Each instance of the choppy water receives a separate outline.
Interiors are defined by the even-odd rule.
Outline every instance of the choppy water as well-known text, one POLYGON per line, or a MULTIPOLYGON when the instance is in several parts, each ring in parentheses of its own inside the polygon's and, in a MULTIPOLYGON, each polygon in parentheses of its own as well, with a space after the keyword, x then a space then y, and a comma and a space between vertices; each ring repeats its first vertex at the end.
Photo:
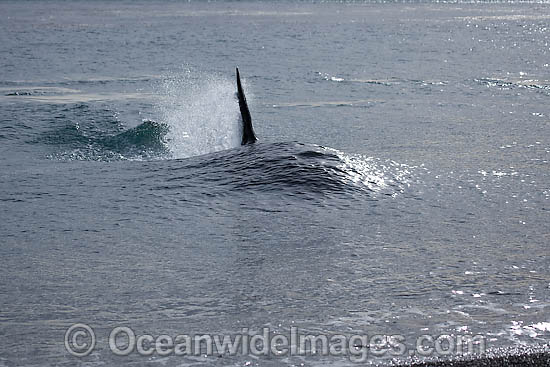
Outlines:
MULTIPOLYGON (((550 203, 549 58, 550 8, 544 4, 352 4, 285 2, 239 3, 5 1, 0 4, 0 326, 0 365, 148 364, 267 365, 295 364, 320 365, 349 364, 347 356, 257 357, 246 356, 172 357, 113 356, 105 342, 110 329, 120 325, 149 334, 208 333, 233 335, 245 328, 285 333, 293 326, 312 333, 403 335, 409 347, 420 334, 486 335, 488 348, 497 353, 523 345, 542 346, 550 342, 550 203), (241 67, 259 144, 239 147, 239 114, 233 72, 241 67), (64 331, 76 321, 91 325, 99 336, 96 351, 81 360, 68 354, 63 345, 64 331)), ((369 362, 388 362, 388 356, 369 356, 369 362)))

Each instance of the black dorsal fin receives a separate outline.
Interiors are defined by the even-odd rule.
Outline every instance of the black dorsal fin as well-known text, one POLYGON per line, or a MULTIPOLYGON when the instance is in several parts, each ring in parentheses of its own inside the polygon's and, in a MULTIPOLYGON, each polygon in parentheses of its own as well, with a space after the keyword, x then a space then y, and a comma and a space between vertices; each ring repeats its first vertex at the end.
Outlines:
POLYGON ((240 76, 238 68, 236 68, 237 86, 238 97, 240 110, 243 124, 242 134, 242 138, 241 145, 250 144, 256 142, 257 138, 256 138, 252 124, 251 117, 249 110, 244 92, 241 85, 240 76))

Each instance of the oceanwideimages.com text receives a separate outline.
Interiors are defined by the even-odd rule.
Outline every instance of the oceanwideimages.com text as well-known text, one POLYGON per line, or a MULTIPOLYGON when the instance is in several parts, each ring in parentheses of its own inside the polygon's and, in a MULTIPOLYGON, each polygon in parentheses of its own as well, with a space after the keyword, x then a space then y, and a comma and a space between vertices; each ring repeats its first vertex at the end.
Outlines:
MULTIPOLYGON (((210 356, 233 355, 274 356, 309 356, 313 355, 330 356, 344 356, 355 362, 364 362, 370 357, 402 357, 413 356, 422 357, 433 356, 481 354, 486 351, 486 338, 482 335, 419 335, 412 343, 408 343, 404 335, 380 335, 308 334, 292 326, 287 333, 274 332, 267 327, 253 331, 248 328, 242 328, 239 334, 228 335, 208 334, 179 334, 175 335, 163 334, 140 334, 126 326, 117 326, 112 329, 101 342, 116 356, 127 356, 133 354, 144 356, 210 356)), ((96 334, 91 326, 84 324, 74 324, 66 330, 64 343, 67 351, 77 357, 84 357, 92 353, 98 342, 96 334)))

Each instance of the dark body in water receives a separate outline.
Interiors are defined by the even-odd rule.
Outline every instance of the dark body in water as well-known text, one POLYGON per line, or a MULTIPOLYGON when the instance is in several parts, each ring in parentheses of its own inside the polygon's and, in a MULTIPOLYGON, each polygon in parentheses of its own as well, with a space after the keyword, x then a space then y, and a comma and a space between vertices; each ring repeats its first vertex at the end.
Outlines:
POLYGON ((257 140, 253 129, 251 117, 248 107, 245 95, 241 84, 239 71, 236 67, 237 91, 239 103, 243 126, 242 127, 242 136, 241 145, 251 144, 256 142, 257 140))

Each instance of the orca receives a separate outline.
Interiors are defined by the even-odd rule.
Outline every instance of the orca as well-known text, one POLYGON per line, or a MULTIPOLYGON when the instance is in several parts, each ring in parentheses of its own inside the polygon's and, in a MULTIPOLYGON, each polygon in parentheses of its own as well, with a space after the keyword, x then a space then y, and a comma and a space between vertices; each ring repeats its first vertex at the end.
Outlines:
POLYGON ((244 92, 242 87, 240 77, 239 70, 240 69, 236 68, 237 88, 237 92, 242 122, 242 136, 241 145, 254 144, 257 140, 252 124, 251 116, 249 110, 244 92))

